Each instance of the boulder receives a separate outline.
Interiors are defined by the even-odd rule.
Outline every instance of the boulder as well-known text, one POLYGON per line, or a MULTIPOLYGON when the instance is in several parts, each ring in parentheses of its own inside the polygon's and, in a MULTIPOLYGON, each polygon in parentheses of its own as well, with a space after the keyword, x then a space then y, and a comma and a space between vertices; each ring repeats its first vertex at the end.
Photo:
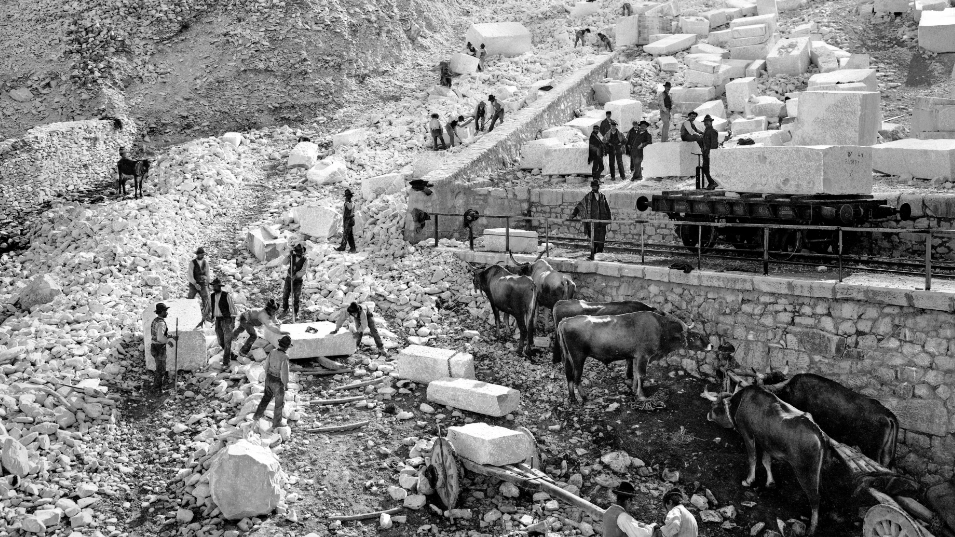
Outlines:
POLYGON ((452 55, 450 62, 450 68, 452 72, 460 74, 473 74, 477 72, 479 62, 478 58, 469 54, 459 52, 452 55))
MULTIPOLYGON (((166 320, 169 336, 176 335, 177 321, 179 328, 179 341, 166 348, 166 371, 173 371, 175 366, 177 348, 178 344, 178 366, 180 370, 193 371, 206 367, 207 349, 207 344, 205 336, 202 330, 196 328, 202 319, 201 306, 198 298, 192 299, 181 298, 162 301, 169 307, 166 320)), ((156 316, 155 311, 155 303, 150 303, 142 313, 143 331, 143 339, 145 347, 145 362, 147 370, 154 371, 156 366, 155 361, 150 351, 151 331, 151 325, 156 316)))
POLYGON ((873 153, 872 166, 875 171, 887 174, 899 176, 907 175, 913 177, 926 179, 943 178, 947 180, 955 180, 955 140, 949 139, 932 139, 928 140, 912 139, 903 139, 896 141, 874 145, 872 149, 873 153))
POLYGON ((28 102, 33 100, 33 95, 31 91, 27 88, 20 87, 22 88, 16 88, 8 92, 9 97, 17 102, 28 102))
POLYGON ((35 306, 50 303, 58 296, 63 294, 62 289, 57 279, 51 274, 42 274, 35 277, 19 294, 17 301, 21 309, 30 310, 35 306))
POLYGON ((344 163, 336 158, 328 157, 316 163, 310 168, 306 174, 308 181, 317 184, 332 184, 341 182, 347 179, 347 169, 344 163))
POLYGON ((488 55, 518 56, 532 50, 532 37, 530 31, 520 23, 514 22, 497 22, 491 23, 472 24, 466 34, 466 39, 479 49, 481 44, 484 44, 488 55))
POLYGON ((287 166, 290 168, 303 168, 308 169, 315 165, 318 160, 319 148, 314 142, 299 142, 291 151, 287 160, 287 166))
POLYGON ((427 397, 429 401, 459 409, 495 417, 502 417, 517 410, 520 403, 520 391, 507 387, 465 378, 437 379, 428 384, 427 397))
POLYGON ((237 520, 268 514, 276 508, 283 495, 282 486, 284 478, 279 459, 267 448, 242 439, 224 449, 209 469, 211 497, 221 512, 223 517, 228 520, 237 520))
POLYGON ((872 148, 852 146, 771 147, 742 146, 715 150, 711 153, 711 175, 728 191, 753 191, 774 194, 838 194, 872 194, 872 148))
POLYGON ((397 173, 382 175, 361 179, 361 187, 362 197, 366 200, 372 200, 385 195, 395 194, 401 191, 405 188, 404 175, 397 173))
POLYGON ((269 262, 281 256, 286 250, 288 246, 288 239, 281 238, 276 230, 267 226, 260 226, 247 231, 246 238, 246 247, 260 262, 269 262))
POLYGON ((449 426, 447 439, 459 457, 463 457, 478 464, 501 466, 523 462, 533 454, 534 448, 529 437, 522 432, 482 423, 473 423, 462 426, 449 426))
POLYGON ((238 148, 243 140, 242 134, 235 132, 227 132, 222 136, 222 140, 236 148, 238 148))
POLYGON ((801 94, 799 100, 799 113, 793 135, 793 145, 852 145, 869 146, 876 143, 881 121, 880 94, 876 92, 836 92, 806 91, 801 94))
POLYGON ((300 232, 319 240, 326 240, 339 232, 341 221, 341 215, 336 209, 315 205, 307 205, 303 206, 293 207, 291 211, 293 218, 299 225, 300 232))
POLYGON ((333 135, 333 147, 336 148, 349 145, 356 145, 366 140, 369 135, 369 131, 364 128, 353 128, 333 135))
POLYGON ((401 351, 397 358, 397 369, 399 378, 407 379, 417 382, 425 383, 444 378, 475 378, 473 355, 452 350, 418 345, 410 345, 401 351))
MULTIPOLYGON (((345 326, 337 334, 331 334, 335 327, 334 323, 326 321, 304 323, 290 323, 282 325, 282 330, 289 333, 293 344, 286 353, 290 359, 299 359, 334 356, 349 356, 355 353, 357 349, 355 338, 345 326)), ((274 346, 277 346, 280 336, 266 330, 264 334, 267 341, 274 346)))
POLYGON ((3 439, 2 448, 0 451, 0 462, 2 462, 2 467, 9 473, 17 476, 22 479, 29 474, 32 467, 27 449, 16 439, 8 436, 3 439))

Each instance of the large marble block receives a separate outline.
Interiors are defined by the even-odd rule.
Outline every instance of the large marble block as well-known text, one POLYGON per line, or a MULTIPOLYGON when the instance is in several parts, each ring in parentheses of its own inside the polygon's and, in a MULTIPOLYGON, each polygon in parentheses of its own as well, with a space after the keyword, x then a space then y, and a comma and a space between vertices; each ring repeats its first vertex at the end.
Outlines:
POLYGON ((394 194, 402 191, 405 187, 404 176, 399 173, 393 173, 372 177, 362 178, 361 183, 361 187, 362 197, 366 200, 372 200, 384 195, 394 194))
MULTIPOLYGON (((589 148, 587 143, 575 143, 549 149, 546 153, 545 162, 542 172, 543 175, 590 175, 592 171, 592 163, 588 163, 589 148)), ((609 157, 605 155, 603 159, 605 170, 609 174, 609 157)))
POLYGON ((585 116, 574 119, 564 124, 564 126, 573 128, 580 132, 584 137, 586 141, 592 132, 595 125, 599 125, 603 119, 602 115, 600 116, 585 116))
POLYGON ((770 25, 765 23, 761 23, 757 24, 740 25, 730 28, 730 40, 737 39, 763 38, 762 43, 769 39, 769 37, 772 33, 770 25))
POLYGON ((450 407, 495 417, 502 417, 517 410, 520 404, 520 392, 512 388, 465 378, 450 378, 436 380, 429 383, 427 390, 427 399, 432 402, 450 407))
POLYGON ((482 423, 471 423, 466 425, 449 427, 447 439, 454 449, 457 455, 478 464, 497 466, 520 463, 533 454, 533 448, 530 437, 522 432, 482 423))
POLYGON ((631 99, 622 99, 605 103, 604 110, 612 113, 612 118, 618 122, 618 128, 621 132, 625 132, 632 128, 634 120, 638 122, 643 118, 642 102, 631 99))
POLYGON ((733 120, 731 124, 731 129, 734 135, 738 135, 767 130, 768 124, 768 119, 764 116, 757 116, 750 118, 738 118, 733 120))
POLYGON ((472 24, 466 34, 466 40, 472 43, 477 49, 484 43, 488 55, 517 56, 530 51, 532 47, 532 37, 530 31, 519 22, 498 22, 496 23, 488 23, 472 24))
POLYGON ((758 60, 765 60, 772 48, 778 40, 778 34, 773 34, 767 41, 758 44, 735 46, 731 45, 730 54, 730 59, 747 60, 753 61, 758 60))
POLYGON ((669 55, 690 48, 696 41, 699 36, 695 34, 674 34, 644 46, 644 51, 654 56, 663 55, 669 55))
POLYGON ((767 34, 770 35, 778 31, 777 23, 778 17, 776 14, 765 14, 756 16, 737 18, 730 22, 730 29, 735 30, 741 27, 755 25, 764 24, 768 25, 767 34))
POLYGON ((699 116, 698 122, 702 120, 707 114, 708 115, 715 119, 717 118, 726 119, 726 111, 722 100, 715 100, 706 102, 695 110, 699 116))
POLYGON ((685 73, 685 85, 689 87, 713 87, 719 96, 725 91, 725 85, 731 80, 729 75, 732 67, 720 64, 715 72, 711 73, 691 70, 688 69, 685 73))
POLYGON ((776 0, 757 0, 756 4, 757 8, 757 13, 760 15, 769 15, 778 13, 779 11, 776 0))
POLYGON ((912 120, 912 131, 915 136, 922 132, 955 131, 955 99, 950 99, 934 97, 916 97, 912 120))
POLYGON ((541 135, 543 140, 552 138, 558 140, 563 144, 567 144, 586 141, 592 128, 592 124, 588 128, 586 137, 579 128, 562 124, 561 126, 553 127, 543 130, 541 135))
POLYGON ((411 345, 400 351, 396 361, 399 378, 406 379, 426 384, 438 379, 449 378, 475 378, 474 364, 472 354, 446 349, 416 345, 411 345))
POLYGON ((699 36, 708 36, 710 28, 710 23, 708 19, 698 16, 685 16, 680 18, 680 28, 682 33, 687 34, 693 34, 699 36))
POLYGON ((808 83, 808 90, 812 90, 819 86, 840 85, 844 84, 861 83, 865 84, 868 91, 879 92, 875 69, 843 69, 836 71, 816 74, 811 76, 808 83))
MULTIPOLYGON (((177 361, 179 370, 193 371, 205 367, 207 359, 207 351, 206 338, 203 330, 196 328, 202 319, 201 305, 198 299, 189 299, 182 298, 161 301, 170 308, 165 320, 168 328, 168 334, 172 336, 177 335, 176 328, 178 320, 179 336, 178 342, 166 347, 166 371, 173 371, 177 361), (178 361, 176 357, 176 345, 178 345, 178 361)), ((150 353, 150 343, 152 338, 151 323, 156 318, 155 309, 156 303, 152 303, 142 312, 143 334, 145 346, 145 362, 147 370, 154 371, 156 367, 155 360, 150 353)))
POLYGON ((333 147, 337 148, 342 146, 359 144, 367 139, 369 135, 368 129, 364 128, 353 128, 333 135, 333 147))
POLYGON ((614 26, 614 41, 617 47, 624 47, 638 44, 639 40, 639 15, 631 15, 633 16, 622 17, 618 18, 614 26))
POLYGON ((521 158, 519 166, 522 169, 540 169, 544 167, 547 150, 552 148, 564 146, 563 142, 556 138, 543 138, 526 142, 521 149, 521 158))
POLYGON ((538 241, 538 235, 536 231, 515 229, 497 228, 489 228, 484 230, 483 234, 484 242, 484 248, 486 251, 505 252, 509 246, 511 252, 518 253, 537 253, 538 241))
POLYGON ((673 103, 701 103, 713 100, 717 97, 717 92, 715 87, 683 87, 679 86, 671 88, 670 94, 673 103))
POLYGON ((634 73, 636 71, 637 65, 630 63, 613 63, 609 69, 607 74, 608 78, 615 80, 620 80, 624 81, 629 79, 634 73))
POLYGON ((294 221, 300 225, 300 231, 305 234, 320 240, 324 240, 338 232, 341 220, 341 216, 337 210, 327 207, 315 205, 300 206, 293 207, 291 211, 294 221))
POLYGON ((714 54, 691 53, 684 56, 684 62, 689 70, 699 71, 707 73, 715 73, 718 71, 723 59, 721 56, 714 54))
MULTIPOLYGON (((293 346, 288 349, 287 354, 290 359, 299 359, 335 356, 345 356, 353 354, 357 349, 355 338, 344 325, 337 334, 331 334, 335 327, 334 323, 326 321, 289 324, 282 324, 281 330, 289 333, 293 346)), ((265 339, 274 346, 278 345, 279 336, 268 330, 263 330, 265 339)))
POLYGON ((280 238, 277 231, 266 226, 261 226, 249 230, 246 235, 246 247, 259 261, 266 262, 271 261, 282 255, 287 248, 287 239, 280 238))
POLYGON ((458 53, 452 54, 450 62, 450 68, 454 73, 465 74, 472 74, 477 72, 479 61, 477 57, 464 53, 458 53))
POLYGON ((867 146, 875 144, 881 123, 880 94, 876 92, 830 92, 806 91, 800 95, 799 110, 793 141, 793 145, 856 145, 867 146))
POLYGON ((751 95, 758 95, 758 83, 756 77, 744 77, 728 82, 725 87, 727 106, 728 110, 734 112, 744 112, 746 103, 751 95))
POLYGON ((594 95, 595 101, 600 104, 629 98, 632 87, 630 82, 624 81, 613 80, 605 82, 598 82, 593 85, 594 95))
POLYGON ((951 139, 904 139, 872 146, 873 155, 872 164, 874 170, 882 173, 899 176, 907 175, 918 178, 929 179, 940 177, 950 180, 955 179, 955 140, 951 139))
POLYGON ((711 152, 711 174, 728 191, 751 191, 776 194, 872 194, 872 148, 855 146, 803 146, 769 147, 743 146, 734 148, 718 149, 711 152))
POLYGON ((308 169, 315 165, 318 160, 319 149, 316 143, 310 142, 299 142, 291 151, 287 160, 287 167, 292 168, 298 167, 308 169))
POLYGON ((579 2, 569 9, 569 18, 584 18, 599 13, 600 9, 600 5, 595 2, 579 2))
POLYGON ((644 177, 679 177, 694 176, 698 161, 698 157, 693 153, 700 153, 699 145, 694 142, 665 142, 663 143, 652 143, 644 149, 643 172, 644 177))
POLYGON ((775 44, 766 57, 768 72, 769 76, 789 75, 794 76, 801 75, 807 72, 810 64, 810 37, 783 38, 775 44))
POLYGON ((949 3, 948 0, 916 0, 914 4, 914 8, 913 17, 918 24, 921 20, 921 16, 924 11, 943 11, 949 7, 949 3))

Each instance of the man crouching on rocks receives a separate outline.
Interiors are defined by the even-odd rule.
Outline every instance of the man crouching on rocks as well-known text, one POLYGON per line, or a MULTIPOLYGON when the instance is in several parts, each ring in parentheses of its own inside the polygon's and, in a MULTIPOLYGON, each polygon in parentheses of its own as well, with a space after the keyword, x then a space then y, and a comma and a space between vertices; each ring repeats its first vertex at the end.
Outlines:
POLYGON ((361 348, 361 340, 367 328, 367 330, 374 340, 379 354, 386 354, 383 343, 378 333, 372 312, 365 307, 361 306, 356 302, 352 302, 344 311, 340 313, 336 319, 336 327, 330 334, 334 334, 338 332, 342 326, 350 320, 354 322, 355 326, 353 331, 349 325, 349 330, 352 330, 356 340, 356 347, 361 348))
POLYGON ((165 320, 168 314, 168 307, 163 303, 157 303, 155 311, 156 315, 151 324, 151 337, 150 352, 153 357, 155 362, 154 383, 154 389, 160 392, 164 390, 167 379, 166 368, 167 345, 172 348, 173 342, 177 342, 179 338, 178 334, 173 336, 168 336, 168 327, 165 320))
POLYGON ((292 338, 286 334, 278 342, 278 347, 271 352, 266 360, 264 368, 266 373, 264 394, 253 416, 253 422, 257 423, 263 416, 270 402, 274 397, 275 403, 272 421, 272 429, 281 427, 285 400, 285 393, 289 379, 289 359, 286 352, 292 345, 292 338))

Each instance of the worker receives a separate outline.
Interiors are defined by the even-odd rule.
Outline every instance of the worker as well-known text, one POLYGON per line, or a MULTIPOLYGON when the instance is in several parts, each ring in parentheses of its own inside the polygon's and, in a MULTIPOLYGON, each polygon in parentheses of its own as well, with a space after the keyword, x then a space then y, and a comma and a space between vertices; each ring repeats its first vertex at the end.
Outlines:
MULTIPOLYGON (((611 220, 611 214, 609 204, 605 195, 599 192, 599 181, 594 179, 591 183, 592 191, 586 194, 582 200, 577 204, 572 214, 571 220, 579 216, 584 219, 601 220, 611 220)), ((593 241, 589 260, 594 260, 595 254, 602 252, 606 235, 607 223, 593 223, 593 241)), ((591 222, 583 222, 585 236, 591 237, 591 222)))
POLYGON ((478 54, 477 51, 471 42, 467 42, 465 53, 473 57, 477 57, 478 54))
POLYGON ((173 336, 168 336, 168 327, 165 320, 168 314, 168 307, 163 303, 158 303, 155 308, 156 317, 152 321, 150 327, 150 353, 155 362, 154 383, 154 389, 158 391, 163 391, 167 380, 166 367, 167 346, 172 347, 179 338, 178 333, 173 336))
POLYGON ((442 127, 437 113, 432 113, 431 118, 428 123, 428 127, 433 143, 434 150, 438 151, 438 142, 440 141, 443 150, 448 148, 443 139, 442 127))
POLYGON ((300 300, 303 282, 308 266, 308 260, 305 254, 305 246, 299 242, 292 250, 289 255, 289 261, 285 264, 287 272, 284 283, 283 293, 282 310, 281 317, 285 318, 289 309, 289 299, 291 294, 293 301, 293 312, 296 318, 297 318, 300 307, 300 300))
POLYGON ((641 120, 640 122, 634 121, 632 129, 628 132, 626 144, 628 154, 630 155, 630 163, 632 176, 630 181, 639 181, 643 180, 642 173, 643 149, 652 143, 652 138, 650 134, 647 130, 650 124, 646 121, 641 120))
POLYGON ((487 51, 483 42, 480 46, 480 49, 478 53, 479 63, 477 69, 479 72, 483 72, 485 67, 485 63, 487 55, 487 51))
POLYGON ((654 529, 653 537, 698 537, 698 525, 696 520, 692 514, 682 505, 683 497, 682 491, 678 488, 672 488, 664 494, 662 501, 667 514, 663 525, 654 529))
POLYGON ((633 10, 632 6, 630 2, 624 2, 622 5, 622 11, 621 9, 622 15, 624 17, 633 15, 633 10))
POLYGON ((239 356, 246 356, 250 352, 253 345, 257 338, 255 328, 259 327, 272 332, 280 337, 288 333, 281 330, 281 323, 277 322, 276 315, 279 308, 274 299, 269 299, 264 307, 260 310, 251 310, 243 312, 239 317, 239 324, 233 333, 233 340, 243 331, 247 332, 248 338, 239 351, 239 356))
MULTIPOLYGON (((454 147, 455 145, 456 134, 457 120, 450 120, 445 126, 445 130, 448 135, 450 143, 450 147, 454 147)), ((457 142, 460 143, 460 141, 457 142)))
POLYGON ((218 342, 223 351, 222 368, 227 370, 231 363, 233 335, 235 328, 235 319, 237 315, 237 311, 230 293, 222 290, 222 281, 217 277, 212 281, 211 312, 214 327, 218 342))
POLYGON ((612 491, 615 495, 615 504, 611 505, 604 513, 602 521, 603 537, 648 537, 654 530, 654 525, 645 525, 637 521, 629 514, 628 510, 636 495, 634 486, 629 482, 623 481, 617 488, 612 491))
POLYGON ((695 142, 702 147, 702 134, 696 126, 695 121, 698 116, 698 112, 692 111, 687 114, 687 119, 682 122, 680 132, 681 140, 685 142, 695 142))
POLYGON ((205 252, 204 248, 200 246, 195 253, 195 257, 190 263, 186 272, 187 280, 189 284, 188 299, 193 299, 198 295, 200 299, 202 317, 203 321, 211 320, 209 306, 209 291, 208 284, 212 279, 212 273, 207 260, 205 258, 205 252))
POLYGON ((343 223, 343 231, 342 242, 336 251, 344 251, 347 245, 349 248, 349 253, 356 253, 354 233, 355 217, 355 205, 353 201, 353 194, 351 190, 346 188, 344 192, 343 215, 342 219, 343 223))
POLYGON ((612 119, 610 129, 604 138, 605 147, 609 158, 609 165, 611 180, 615 180, 616 170, 618 170, 622 180, 625 179, 625 174, 622 156, 624 151, 625 141, 624 137, 617 128, 617 122, 612 119))
POLYGON ((450 67, 450 63, 447 61, 443 61, 439 63, 440 77, 439 81, 440 85, 451 89, 452 83, 452 73, 450 67))
POLYGON ((490 101, 492 108, 492 113, 491 122, 488 129, 488 133, 492 131, 496 123, 503 123, 504 119, 504 108, 496 98, 494 95, 489 95, 488 101, 490 101))
POLYGON ((714 190, 719 185, 710 175, 710 151, 719 147, 719 137, 718 133, 713 127, 713 118, 708 114, 702 119, 705 126, 701 141, 701 147, 702 161, 701 165, 703 175, 707 180, 706 190, 714 190))
POLYGON ((353 332, 356 340, 356 345, 361 348, 361 340, 367 328, 367 330, 374 340, 379 354, 385 354, 386 352, 382 341, 378 333, 371 310, 366 307, 360 305, 356 302, 352 302, 348 307, 337 316, 335 329, 330 333, 334 334, 338 332, 340 328, 350 320, 356 325, 354 331, 349 324, 348 329, 353 332))
POLYGON ((606 47, 609 52, 613 52, 613 49, 611 41, 609 37, 602 33, 598 33, 597 36, 601 43, 606 47))
POLYGON ((671 83, 668 81, 664 83, 663 92, 659 95, 658 100, 660 111, 661 130, 660 139, 661 142, 667 142, 671 118, 672 100, 670 95, 671 83))
POLYGON ((486 111, 486 104, 484 100, 480 100, 477 105, 473 116, 475 123, 475 127, 477 131, 483 132, 485 127, 486 111))
POLYGON ((582 29, 576 29, 575 34, 574 48, 576 48, 579 42, 582 46, 586 46, 586 36, 592 32, 589 28, 584 28, 582 29))
POLYGON ((610 130, 612 120, 612 112, 608 110, 605 113, 605 118, 600 122, 599 126, 599 130, 601 137, 605 136, 610 130))
POLYGON ((462 115, 459 115, 456 122, 455 133, 460 144, 472 137, 468 128, 474 118, 466 118, 462 115))
POLYGON ((592 164, 592 180, 598 181, 604 169, 603 163, 604 145, 603 139, 600 135, 598 125, 594 125, 589 139, 588 152, 588 164, 592 164))
POLYGON ((253 422, 257 422, 263 417, 270 402, 274 397, 275 403, 273 412, 272 425, 273 430, 281 426, 285 401, 285 393, 289 380, 289 359, 286 352, 293 345, 290 335, 285 335, 279 339, 277 347, 269 355, 265 362, 264 369, 266 374, 264 392, 257 408, 253 416, 253 422))

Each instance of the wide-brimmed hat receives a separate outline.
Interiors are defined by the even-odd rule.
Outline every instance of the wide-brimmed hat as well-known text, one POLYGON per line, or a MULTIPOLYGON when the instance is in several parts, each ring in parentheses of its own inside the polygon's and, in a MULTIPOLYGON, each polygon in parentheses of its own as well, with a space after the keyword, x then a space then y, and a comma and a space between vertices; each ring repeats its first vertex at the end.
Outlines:
POLYGON ((163 303, 158 303, 155 307, 155 313, 160 313, 166 311, 170 308, 163 303))
POLYGON ((704 116, 703 120, 704 122, 709 121, 713 121, 713 118, 708 114, 704 116))
POLYGON ((198 249, 194 252, 198 255, 199 254, 204 254, 205 252, 204 248, 200 246, 200 247, 196 248, 198 249))
POLYGON ((650 126, 650 123, 644 120, 641 120, 639 123, 640 126, 650 126))
POLYGON ((614 494, 631 498, 635 496, 635 488, 633 484, 627 481, 623 481, 617 488, 612 490, 614 494))
POLYGON ((218 277, 216 277, 216 278, 212 280, 211 285, 214 286, 222 286, 222 282, 220 278, 218 277))
POLYGON ((292 340, 290 336, 286 335, 281 338, 280 338, 278 342, 278 346, 281 348, 288 348, 292 346, 292 340))
POLYGON ((305 247, 303 244, 299 243, 300 244, 296 244, 293 248, 293 250, 297 252, 301 252, 305 251, 305 247))
POLYGON ((599 188, 600 183, 599 181, 595 179, 596 180, 592 180, 590 184, 591 187, 596 186, 598 186, 599 188))

